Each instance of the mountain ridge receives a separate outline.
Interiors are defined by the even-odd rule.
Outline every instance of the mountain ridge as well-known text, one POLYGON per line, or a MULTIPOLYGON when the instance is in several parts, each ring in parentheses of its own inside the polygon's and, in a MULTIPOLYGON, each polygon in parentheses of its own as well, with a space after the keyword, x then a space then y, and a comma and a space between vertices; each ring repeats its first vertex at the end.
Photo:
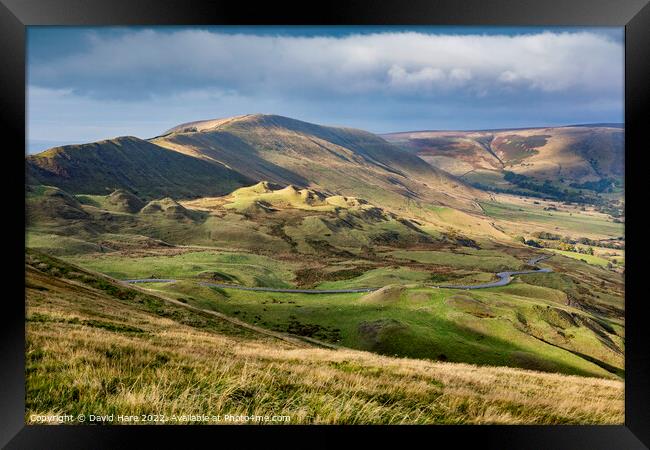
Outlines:
POLYGON ((107 194, 117 189, 124 189, 136 193, 145 198, 151 199, 172 194, 189 196, 222 194, 251 182, 247 177, 222 165, 216 165, 169 150, 133 136, 122 136, 92 143, 54 147, 38 154, 26 156, 26 179, 28 184, 52 185, 75 194, 107 194), (186 173, 192 173, 192 177, 185 176, 186 173))
POLYGON ((624 128, 626 124, 615 122, 599 122, 595 123, 569 124, 565 125, 543 126, 504 127, 492 128, 460 129, 429 129, 407 130, 376 133, 380 136, 385 136, 424 132, 446 132, 450 133, 477 132, 487 132, 508 131, 527 130, 551 128, 565 128, 576 127, 599 128, 624 128))
POLYGON ((473 180, 478 183, 498 186, 502 182, 496 179, 501 178, 506 171, 542 182, 560 183, 566 187, 604 180, 622 181, 624 174, 623 158, 624 150, 624 128, 610 124, 586 124, 549 127, 491 130, 459 131, 415 131, 381 135, 390 142, 425 159, 430 164, 466 179, 465 175, 472 174, 468 182, 473 180))
POLYGON ((395 205, 400 202, 421 201, 478 211, 473 199, 481 198, 483 194, 443 171, 431 166, 422 159, 391 144, 373 133, 352 128, 323 126, 281 116, 264 114, 253 114, 228 118, 190 122, 172 128, 169 133, 152 139, 157 145, 200 158, 218 162, 255 178, 281 184, 292 184, 345 195, 356 195, 373 200, 379 199, 378 189, 395 198, 391 200, 395 205))
POLYGON ((52 185, 75 194, 107 194, 117 189, 132 191, 149 200, 160 197, 185 198, 221 195, 242 186, 265 180, 284 185, 289 184, 347 196, 356 196, 402 208, 414 201, 446 206, 481 213, 475 199, 483 198, 484 194, 443 171, 433 167, 416 155, 403 150, 372 133, 352 128, 323 126, 282 116, 265 114, 250 114, 224 118, 188 122, 169 129, 165 134, 146 140, 131 136, 124 136, 85 144, 56 147, 26 158, 28 183, 52 185))

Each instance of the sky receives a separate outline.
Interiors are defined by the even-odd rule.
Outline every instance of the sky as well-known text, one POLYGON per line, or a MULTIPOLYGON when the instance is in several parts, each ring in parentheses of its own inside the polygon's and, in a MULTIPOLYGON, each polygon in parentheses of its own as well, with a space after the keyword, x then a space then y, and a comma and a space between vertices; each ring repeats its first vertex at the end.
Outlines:
POLYGON ((277 114, 320 124, 360 128, 377 133, 419 130, 461 130, 578 124, 624 122, 624 28, 459 27, 353 27, 52 27, 32 26, 27 31, 27 118, 28 152, 33 153, 58 145, 90 142, 124 135, 151 138, 178 124, 191 121, 257 113, 277 114))

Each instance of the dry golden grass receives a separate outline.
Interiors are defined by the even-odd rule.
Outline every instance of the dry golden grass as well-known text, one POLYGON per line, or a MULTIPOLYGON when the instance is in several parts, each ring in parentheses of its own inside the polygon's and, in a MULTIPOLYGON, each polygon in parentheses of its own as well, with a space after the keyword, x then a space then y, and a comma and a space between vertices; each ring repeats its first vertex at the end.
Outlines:
MULTIPOLYGON (((187 414, 231 415, 290 415, 290 423, 392 423, 555 424, 560 423, 623 424, 623 385, 622 381, 559 375, 499 367, 488 367, 393 358, 354 350, 329 350, 296 345, 239 327, 213 316, 120 286, 118 291, 88 282, 90 275, 78 276, 68 270, 52 269, 52 260, 37 259, 27 271, 27 419, 33 414, 163 414, 167 416, 187 414), (59 271, 65 278, 53 277, 59 271)), ((193 423, 192 419, 172 423, 193 423)))

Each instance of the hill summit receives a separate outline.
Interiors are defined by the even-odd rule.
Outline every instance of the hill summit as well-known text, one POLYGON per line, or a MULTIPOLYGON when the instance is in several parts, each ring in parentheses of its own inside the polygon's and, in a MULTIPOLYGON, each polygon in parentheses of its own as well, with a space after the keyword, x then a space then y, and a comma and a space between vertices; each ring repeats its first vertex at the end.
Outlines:
POLYGON ((249 178, 218 163, 206 161, 164 148, 148 141, 128 136, 85 144, 56 147, 35 155, 26 157, 27 183, 54 186, 73 194, 93 194, 106 195, 119 189, 129 192, 147 200, 168 196, 179 198, 209 195, 221 195, 250 182, 249 178))
POLYGON ((455 177, 430 165, 418 156, 403 150, 374 134, 358 129, 319 125, 277 115, 251 114, 236 117, 189 122, 172 128, 165 134, 150 140, 156 145, 204 160, 221 164, 257 180, 283 185, 293 185, 299 188, 308 188, 349 196, 367 198, 370 202, 403 209, 408 202, 424 202, 479 212, 475 199, 485 197, 483 193, 468 186, 455 177))
MULTIPOLYGON (((405 151, 374 134, 358 129, 324 126, 276 115, 251 114, 226 118, 189 122, 173 127, 163 135, 147 140, 127 136, 87 144, 58 147, 27 158, 28 183, 55 186, 74 194, 108 194, 118 189, 128 191, 145 201, 168 197, 178 200, 223 195, 238 188, 263 181, 276 185, 293 185, 297 191, 307 188, 348 197, 363 197, 373 203, 394 209, 408 209, 411 202, 440 205, 477 213, 482 213, 475 200, 486 195, 445 172, 432 166, 415 154, 405 151)), ((271 189, 262 185, 258 189, 271 189)))
POLYGON ((322 211, 334 211, 338 209, 375 209, 375 207, 369 204, 366 200, 339 195, 332 195, 312 189, 305 188, 300 189, 292 185, 282 187, 266 181, 263 181, 255 185, 238 189, 232 192, 229 198, 230 202, 225 204, 226 208, 238 210, 262 209, 268 211, 275 209, 296 209, 322 211))

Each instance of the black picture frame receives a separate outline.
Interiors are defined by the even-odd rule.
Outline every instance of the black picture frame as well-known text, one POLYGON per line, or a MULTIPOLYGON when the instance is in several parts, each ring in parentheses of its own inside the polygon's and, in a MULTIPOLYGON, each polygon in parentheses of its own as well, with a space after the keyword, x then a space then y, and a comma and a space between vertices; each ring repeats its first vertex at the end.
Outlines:
POLYGON ((245 2, 170 0, 0 0, 0 92, 4 150, 3 157, 8 165, 2 176, 9 183, 5 195, 17 203, 11 214, 15 217, 24 209, 24 169, 24 156, 18 149, 25 144, 25 27, 32 25, 221 25, 444 25, 625 26, 625 75, 626 203, 631 204, 626 213, 626 345, 625 426, 493 426, 329 427, 289 426, 289 430, 300 435, 288 437, 286 427, 251 428, 247 427, 164 426, 154 427, 65 427, 25 425, 24 349, 25 345, 24 271, 24 221, 14 218, 4 235, 5 265, 3 283, 13 289, 4 292, 0 347, 2 351, 0 444, 9 448, 114 448, 135 444, 135 433, 146 432, 149 447, 156 441, 169 444, 178 439, 186 441, 189 431, 208 442, 224 444, 224 436, 239 439, 239 447, 247 448, 247 440, 262 433, 268 442, 280 438, 286 445, 295 440, 309 446, 339 442, 352 432, 384 441, 391 439, 414 445, 418 442, 436 445, 451 441, 455 447, 472 442, 484 448, 553 449, 635 449, 650 446, 650 361, 645 343, 650 341, 650 327, 644 324, 642 280, 643 261, 641 209, 637 208, 643 200, 643 154, 646 123, 642 117, 650 117, 650 0, 433 0, 333 1, 317 4, 264 2, 257 5, 245 2))

